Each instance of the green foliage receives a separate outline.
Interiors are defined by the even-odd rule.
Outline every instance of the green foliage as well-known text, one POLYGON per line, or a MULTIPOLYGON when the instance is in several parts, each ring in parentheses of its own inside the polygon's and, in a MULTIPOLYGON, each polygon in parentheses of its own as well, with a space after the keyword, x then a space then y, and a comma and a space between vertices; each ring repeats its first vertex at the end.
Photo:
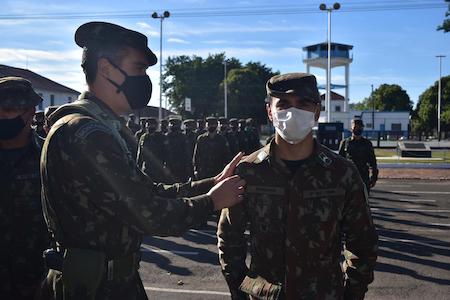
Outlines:
POLYGON ((412 103, 406 91, 401 88, 401 86, 394 84, 381 84, 378 88, 374 90, 370 97, 366 98, 362 101, 351 106, 356 110, 373 110, 373 102, 375 105, 375 110, 382 111, 412 111, 412 103))
MULTIPOLYGON (((426 90, 420 95, 416 110, 413 116, 413 130, 417 132, 423 132, 430 133, 437 130, 437 110, 438 88, 438 80, 433 85, 426 90)), ((442 91, 441 98, 441 131, 450 131, 450 76, 442 77, 441 86, 442 91)))
MULTIPOLYGON (((440 30, 441 30, 445 33, 449 32, 450 30, 450 19, 446 18, 448 19, 444 19, 443 23, 437 27, 438 32, 440 30)), ((447 12, 446 12, 445 16, 448 17, 450 16, 450 0, 446 0, 444 1, 449 3, 447 12)))
MULTIPOLYGON (((184 117, 200 118, 212 115, 218 116, 223 115, 224 108, 224 65, 225 53, 210 55, 205 59, 197 56, 190 57, 186 56, 169 57, 165 65, 163 89, 173 109, 184 117), (186 97, 191 98, 193 111, 189 113, 184 110, 184 102, 186 97)), ((268 79, 275 74, 271 69, 258 62, 250 62, 243 66, 240 61, 235 58, 227 59, 228 117, 253 117, 264 123, 266 119, 264 104, 265 94, 265 84, 268 79)))

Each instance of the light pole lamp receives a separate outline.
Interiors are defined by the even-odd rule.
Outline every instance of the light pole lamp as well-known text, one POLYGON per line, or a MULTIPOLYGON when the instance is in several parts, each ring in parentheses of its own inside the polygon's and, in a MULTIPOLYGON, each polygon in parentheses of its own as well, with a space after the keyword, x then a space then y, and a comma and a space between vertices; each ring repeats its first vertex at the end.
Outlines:
POLYGON ((227 105, 228 107, 228 102, 227 95, 228 97, 227 84, 227 62, 226 57, 223 62, 224 68, 224 114, 225 118, 228 118, 228 110, 227 105))
POLYGON ((336 2, 337 3, 334 3, 332 7, 327 7, 325 3, 320 4, 319 9, 323 11, 327 11, 328 19, 327 42, 328 53, 327 56, 327 65, 326 88, 326 102, 327 118, 327 122, 331 122, 331 12, 334 10, 339 10, 340 8, 340 4, 336 2))
POLYGON ((168 11, 164 11, 163 14, 158 14, 157 12, 153 12, 152 17, 152 18, 156 19, 160 19, 160 57, 159 61, 160 67, 160 94, 159 109, 158 113, 159 119, 160 121, 162 118, 162 97, 163 85, 162 80, 163 82, 162 73, 162 66, 163 62, 162 57, 163 29, 163 20, 166 18, 170 17, 170 12, 168 11))
POLYGON ((442 140, 441 139, 441 94, 441 87, 442 67, 442 58, 444 58, 447 56, 443 55, 436 55, 436 56, 439 60, 439 72, 438 91, 437 109, 438 119, 437 127, 438 137, 438 141, 442 140))

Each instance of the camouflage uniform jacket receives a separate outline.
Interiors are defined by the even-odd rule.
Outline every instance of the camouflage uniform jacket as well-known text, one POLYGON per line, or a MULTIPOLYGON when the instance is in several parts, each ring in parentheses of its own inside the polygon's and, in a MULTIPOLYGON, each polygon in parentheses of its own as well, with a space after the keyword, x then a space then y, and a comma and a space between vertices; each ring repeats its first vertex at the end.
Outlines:
POLYGON ((206 132, 198 137, 194 150, 193 165, 194 163, 194 173, 197 179, 209 178, 218 174, 228 162, 230 158, 229 146, 225 138, 217 133, 213 134, 206 132))
POLYGON ((251 291, 263 299, 363 299, 369 283, 373 282, 373 270, 377 255, 377 237, 363 184, 354 165, 316 142, 313 154, 300 165, 293 175, 283 162, 274 156, 275 143, 274 142, 245 158, 238 167, 237 172, 247 183, 244 201, 236 206, 223 210, 218 226, 218 237, 219 257, 223 272, 234 299, 246 299, 238 289, 251 291), (251 260, 249 270, 245 263, 247 251, 247 241, 243 235, 248 221, 250 225, 250 250, 251 260), (345 272, 348 277, 344 284, 344 278, 339 261, 341 256, 341 239, 345 235, 345 272))
POLYGON ((188 155, 186 136, 180 131, 174 132, 168 132, 166 136, 166 146, 167 156, 166 165, 169 174, 168 183, 174 183, 188 180, 191 174, 189 173, 191 164, 191 159, 188 155))
MULTIPOLYGON (((44 145, 41 160, 41 172, 43 183, 43 207, 45 219, 57 242, 64 249, 85 249, 103 253, 107 261, 121 259, 139 252, 143 235, 180 235, 189 228, 205 221, 213 210, 213 203, 209 196, 204 194, 212 185, 212 180, 196 183, 177 184, 172 186, 157 185, 139 170, 135 160, 132 156, 122 135, 123 126, 118 117, 102 102, 89 93, 85 93, 75 102, 61 107, 52 115, 54 123, 44 145), (183 196, 203 194, 190 198, 180 198, 183 196)), ((104 272, 94 295, 88 294, 82 285, 65 299, 121 299, 147 299, 139 276, 136 269, 130 276, 109 278, 109 272, 104 272)), ((89 275, 89 264, 85 263, 80 266, 82 274, 89 275)))
POLYGON ((228 143, 231 157, 234 157, 240 150, 239 142, 238 137, 238 132, 236 131, 232 131, 231 129, 221 133, 220 134, 225 137, 228 143))
POLYGON ((150 133, 148 132, 143 134, 139 141, 139 146, 137 155, 137 159, 138 167, 155 182, 165 182, 168 177, 167 170, 165 166, 166 158, 167 154, 165 141, 167 137, 158 131, 150 133))
POLYGON ((36 289, 46 274, 42 254, 49 245, 49 236, 42 213, 41 198, 41 186, 39 170, 39 159, 43 141, 33 132, 32 142, 11 160, 4 165, 4 159, 0 159, 0 237, 0 299, 33 299, 36 289))
POLYGON ((344 157, 353 161, 357 168, 364 183, 368 186, 369 180, 369 166, 372 170, 372 172, 378 174, 376 158, 373 147, 371 141, 363 137, 356 139, 350 137, 341 141, 339 149, 339 154, 344 157))

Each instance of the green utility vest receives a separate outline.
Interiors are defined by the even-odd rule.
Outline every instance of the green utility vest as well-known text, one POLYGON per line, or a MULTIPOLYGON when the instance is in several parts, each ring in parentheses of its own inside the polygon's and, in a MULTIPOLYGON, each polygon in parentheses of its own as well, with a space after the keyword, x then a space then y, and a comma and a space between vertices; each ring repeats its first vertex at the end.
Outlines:
MULTIPOLYGON (((56 299, 83 299, 94 300, 99 286, 103 279, 111 280, 135 275, 139 265, 140 257, 139 253, 113 260, 107 260, 105 253, 99 251, 84 249, 69 248, 62 250, 64 257, 62 271, 50 270, 46 280, 56 299)), ((125 141, 120 134, 121 122, 115 119, 94 102, 86 99, 80 99, 72 103, 61 106, 49 117, 53 124, 43 146, 41 160, 42 194, 43 199, 42 203, 44 215, 47 226, 57 243, 64 245, 65 237, 56 213, 47 203, 51 203, 55 196, 48 188, 49 175, 46 168, 47 164, 47 152, 53 136, 66 122, 77 116, 90 116, 111 130, 110 132, 126 154, 130 165, 136 165, 125 141)))

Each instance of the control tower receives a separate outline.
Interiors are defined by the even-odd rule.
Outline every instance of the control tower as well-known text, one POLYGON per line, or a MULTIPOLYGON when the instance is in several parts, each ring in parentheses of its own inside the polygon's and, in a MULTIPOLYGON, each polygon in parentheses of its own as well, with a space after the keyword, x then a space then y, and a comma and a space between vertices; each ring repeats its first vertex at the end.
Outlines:
MULTIPOLYGON (((331 43, 331 55, 330 60, 331 68, 340 67, 345 67, 345 85, 339 85, 331 83, 331 89, 345 88, 344 112, 347 112, 348 108, 349 94, 349 64, 353 61, 353 57, 349 51, 353 49, 353 45, 348 45, 336 43, 331 43)), ((302 60, 306 65, 306 72, 310 74, 310 68, 315 67, 327 70, 328 52, 328 45, 326 41, 322 43, 316 44, 304 47, 303 46, 303 50, 306 51, 306 58, 302 60)), ((326 88, 325 86, 319 86, 319 88, 326 88)))

